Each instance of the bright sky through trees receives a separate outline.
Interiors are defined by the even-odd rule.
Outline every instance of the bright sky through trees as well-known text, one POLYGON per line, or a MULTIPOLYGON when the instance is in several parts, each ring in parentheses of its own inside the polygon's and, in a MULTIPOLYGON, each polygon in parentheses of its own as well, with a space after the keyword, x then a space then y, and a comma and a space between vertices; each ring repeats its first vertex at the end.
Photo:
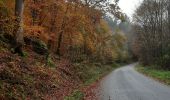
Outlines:
POLYGON ((122 9, 123 13, 126 13, 131 19, 132 17, 132 16, 136 8, 140 5, 143 0, 120 0, 119 3, 120 8, 122 9))

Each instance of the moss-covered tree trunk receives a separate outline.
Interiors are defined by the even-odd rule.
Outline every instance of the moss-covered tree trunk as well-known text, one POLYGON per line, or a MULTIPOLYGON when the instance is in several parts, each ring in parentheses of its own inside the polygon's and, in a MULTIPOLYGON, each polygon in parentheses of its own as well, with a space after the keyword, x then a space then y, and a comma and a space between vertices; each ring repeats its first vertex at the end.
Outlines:
POLYGON ((16 23, 15 28, 14 34, 15 40, 15 46, 14 50, 15 48, 15 53, 17 53, 22 56, 23 56, 23 54, 22 47, 24 42, 23 35, 23 19, 24 5, 24 0, 15 0, 15 11, 16 21, 15 25, 16 23))

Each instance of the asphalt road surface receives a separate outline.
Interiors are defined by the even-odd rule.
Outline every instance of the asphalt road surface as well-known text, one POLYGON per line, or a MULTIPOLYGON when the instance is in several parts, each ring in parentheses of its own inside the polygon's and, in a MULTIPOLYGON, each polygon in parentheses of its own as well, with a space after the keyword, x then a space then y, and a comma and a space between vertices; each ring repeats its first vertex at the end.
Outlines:
POLYGON ((114 71, 109 75, 101 81, 100 85, 99 94, 99 100, 170 100, 170 87, 164 85, 158 82, 154 81, 154 80, 143 75, 137 72, 134 68, 135 64, 130 64, 132 65, 125 66, 114 71))

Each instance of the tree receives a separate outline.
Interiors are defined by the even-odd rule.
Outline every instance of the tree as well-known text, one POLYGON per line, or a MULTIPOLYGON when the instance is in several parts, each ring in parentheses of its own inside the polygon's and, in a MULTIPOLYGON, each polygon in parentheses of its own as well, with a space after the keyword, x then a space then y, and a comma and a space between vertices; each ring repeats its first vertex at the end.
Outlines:
POLYGON ((22 57, 23 55, 23 53, 22 48, 24 40, 23 37, 23 19, 24 5, 24 0, 15 0, 15 11, 16 21, 15 32, 14 30, 15 34, 14 32, 15 40, 15 44, 16 42, 15 46, 14 50, 15 48, 15 53, 19 53, 22 57))
POLYGON ((59 38, 57 44, 58 45, 56 53, 59 55, 60 58, 61 54, 60 52, 62 40, 64 31, 65 30, 67 17, 66 16, 68 12, 69 8, 69 4, 67 4, 67 5, 64 16, 62 21, 61 28, 61 32, 59 32, 59 38))
POLYGON ((169 36, 170 38, 169 31, 169 14, 169 0, 144 0, 140 7, 136 10, 136 12, 134 16, 134 23, 137 28, 138 26, 136 33, 138 41, 136 45, 138 45, 139 49, 138 54, 140 61, 144 64, 150 65, 155 64, 167 69, 168 67, 170 70, 170 62, 169 64, 170 55, 169 51, 170 45, 169 46, 170 41, 169 36))
POLYGON ((170 29, 170 1, 166 2, 168 3, 168 14, 169 26, 169 31, 170 29))

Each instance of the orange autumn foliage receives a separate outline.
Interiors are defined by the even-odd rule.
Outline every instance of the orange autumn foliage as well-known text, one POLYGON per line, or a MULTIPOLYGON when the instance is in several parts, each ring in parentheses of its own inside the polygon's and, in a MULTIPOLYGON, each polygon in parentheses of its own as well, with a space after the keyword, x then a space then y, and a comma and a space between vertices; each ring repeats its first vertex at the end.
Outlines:
MULTIPOLYGON (((109 44, 110 40, 107 38, 108 36, 112 37, 112 33, 107 24, 102 18, 104 14, 100 9, 96 9, 95 7, 90 7, 89 5, 85 5, 84 3, 79 0, 67 0, 69 1, 61 0, 27 0, 25 1, 24 22, 24 33, 25 37, 31 38, 38 39, 42 41, 46 44, 48 45, 50 43, 51 48, 47 48, 51 51, 55 53, 60 53, 60 55, 64 55, 70 52, 70 48, 75 49, 79 48, 81 52, 92 56, 96 55, 102 51, 103 52, 108 53, 106 54, 112 53, 113 56, 116 56, 112 46, 109 46, 105 47, 106 43, 107 45, 111 45, 113 44, 109 44)), ((11 7, 8 7, 8 10, 12 10, 14 7, 14 0, 11 4, 10 2, 9 4, 10 0, 7 0, 5 4, 11 7)), ((9 16, 10 16, 14 15, 11 12, 9 16)), ((123 39, 122 42, 124 41, 123 39)), ((102 52, 101 55, 102 57, 102 52)))

